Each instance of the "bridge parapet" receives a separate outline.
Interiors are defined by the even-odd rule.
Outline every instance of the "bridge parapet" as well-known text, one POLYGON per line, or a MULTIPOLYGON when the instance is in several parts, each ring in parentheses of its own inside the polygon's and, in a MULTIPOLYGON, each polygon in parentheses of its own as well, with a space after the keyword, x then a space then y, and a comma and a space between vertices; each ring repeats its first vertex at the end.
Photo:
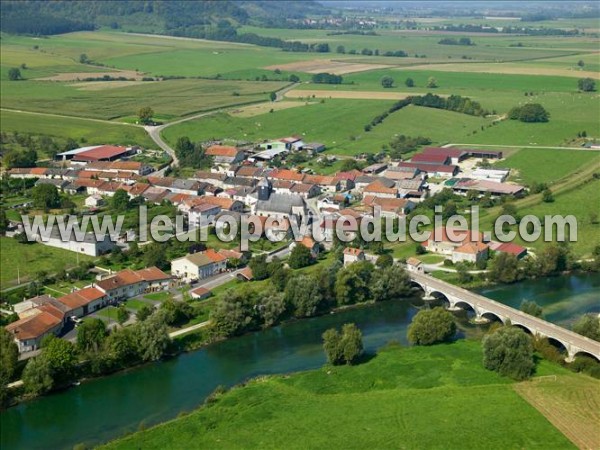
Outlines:
POLYGON ((408 272, 412 281, 420 286, 428 297, 440 292, 448 301, 452 309, 463 303, 472 308, 478 319, 488 315, 493 315, 506 324, 509 320, 511 324, 523 327, 533 335, 552 339, 562 344, 567 351, 567 361, 572 361, 578 353, 584 353, 592 356, 600 361, 600 343, 542 319, 530 315, 506 305, 477 294, 422 273, 408 272))

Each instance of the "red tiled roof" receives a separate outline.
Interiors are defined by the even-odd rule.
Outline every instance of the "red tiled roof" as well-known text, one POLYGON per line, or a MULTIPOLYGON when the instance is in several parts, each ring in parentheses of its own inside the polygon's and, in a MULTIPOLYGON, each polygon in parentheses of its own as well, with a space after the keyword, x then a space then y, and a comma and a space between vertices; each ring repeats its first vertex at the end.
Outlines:
POLYGON ((451 158, 456 158, 460 157, 467 152, 464 150, 456 148, 431 147, 428 147, 423 150, 422 154, 433 155, 442 155, 451 158))
POLYGON ((6 330, 13 334, 18 340, 36 339, 40 337, 56 327, 62 322, 62 319, 47 311, 43 310, 38 314, 21 319, 7 325, 6 330))
POLYGON ((158 268, 154 266, 138 270, 135 273, 141 280, 146 281, 157 281, 166 280, 171 278, 171 276, 167 274, 158 268))
POLYGON ((270 177, 277 179, 293 181, 302 181, 305 175, 301 173, 288 169, 275 169, 270 173, 270 177))
POLYGON ((435 154, 422 153, 414 155, 411 159, 411 162, 422 163, 438 164, 445 165, 448 161, 448 156, 443 154, 435 154))
POLYGON ((30 173, 32 174, 39 175, 43 175, 47 172, 47 168, 39 167, 35 167, 30 169, 30 173))
POLYGON ((93 287, 89 287, 71 293, 57 299, 58 301, 68 307, 72 310, 86 305, 95 300, 102 298, 105 294, 101 291, 93 287))
POLYGON ((527 250, 526 248, 516 244, 512 243, 503 243, 494 249, 496 251, 513 254, 513 255, 518 256, 528 251, 527 250))
POLYGON ((390 188, 386 186, 378 180, 376 180, 368 185, 364 188, 364 192, 382 193, 396 195, 398 192, 396 188, 390 188))
POLYGON ((81 161, 94 161, 113 158, 127 152, 127 147, 106 145, 102 145, 80 153, 76 154, 73 159, 81 161))
POLYGON ((239 150, 235 147, 231 146, 216 145, 212 145, 206 149, 205 154, 209 156, 230 157, 234 157, 238 154, 239 150))
POLYGON ((481 242, 467 242, 454 250, 454 252, 460 253, 471 254, 477 254, 482 252, 488 249, 488 245, 481 242))
POLYGON ((357 256, 363 253, 364 253, 363 250, 355 248, 350 247, 346 247, 343 252, 343 253, 348 255, 357 256))

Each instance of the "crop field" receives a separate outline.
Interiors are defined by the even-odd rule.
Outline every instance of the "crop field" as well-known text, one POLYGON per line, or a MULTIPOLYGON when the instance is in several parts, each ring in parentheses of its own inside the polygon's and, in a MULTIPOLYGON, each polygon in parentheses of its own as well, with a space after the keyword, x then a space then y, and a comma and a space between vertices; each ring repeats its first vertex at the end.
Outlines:
POLYGON ((135 144, 150 148, 157 147, 142 128, 118 123, 109 123, 73 117, 62 117, 49 114, 43 114, 11 111, 2 109, 0 113, 0 131, 5 131, 34 134, 42 134, 62 138, 72 138, 77 141, 89 144, 116 144, 131 145, 135 144))
POLYGON ((533 382, 527 382, 516 384, 515 389, 520 395, 539 411, 557 428, 574 443, 580 448, 600 448, 600 435, 597 428, 600 418, 600 391, 597 380, 583 376, 578 376, 564 375, 544 377, 533 382))
MULTIPOLYGON (((256 447, 265 448, 321 448, 335 441, 335 448, 438 448, 539 448, 568 449, 574 447, 545 417, 515 392, 510 381, 482 368, 480 343, 473 341, 461 341, 450 345, 404 348, 393 346, 383 350, 368 362, 357 366, 325 367, 317 370, 285 376, 263 377, 218 397, 215 402, 186 416, 113 442, 105 447, 110 449, 183 447, 191 441, 200 447, 221 448, 256 447), (430 431, 435 422, 435 434, 430 431)), ((540 374, 564 373, 563 369, 545 364, 537 369, 540 374)))
POLYGON ((593 161, 600 161, 600 152, 581 150, 537 149, 522 149, 513 153, 504 160, 494 164, 499 167, 512 169, 511 176, 515 181, 530 184, 534 182, 549 184, 566 176, 582 166, 588 164, 593 161))

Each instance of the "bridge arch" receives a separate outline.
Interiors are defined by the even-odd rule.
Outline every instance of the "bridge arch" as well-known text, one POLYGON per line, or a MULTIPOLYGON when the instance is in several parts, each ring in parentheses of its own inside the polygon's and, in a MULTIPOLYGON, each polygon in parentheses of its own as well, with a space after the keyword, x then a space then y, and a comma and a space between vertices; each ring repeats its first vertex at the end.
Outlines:
POLYGON ((511 323, 511 326, 517 327, 518 328, 525 332, 527 334, 533 337, 536 335, 526 326, 518 323, 511 323))
POLYGON ((600 363, 600 357, 591 353, 581 350, 577 350, 579 351, 576 351, 571 355, 573 359, 575 359, 579 356, 582 356, 589 357, 595 360, 599 363, 600 363))
POLYGON ((568 348, 568 346, 566 345, 561 341, 555 338, 546 336, 546 338, 550 345, 554 346, 560 353, 567 354, 569 353, 568 348))
POLYGON ((487 319, 491 322, 497 322, 504 325, 504 321, 502 317, 495 313, 487 311, 481 313, 481 317, 487 319))
POLYGON ((441 307, 447 308, 451 306, 451 302, 447 296, 443 293, 439 291, 430 291, 429 296, 435 299, 435 303, 441 304, 437 306, 443 306, 441 307))
POLYGON ((466 301, 462 300, 459 300, 455 302, 453 306, 470 311, 475 312, 475 307, 470 303, 466 301))

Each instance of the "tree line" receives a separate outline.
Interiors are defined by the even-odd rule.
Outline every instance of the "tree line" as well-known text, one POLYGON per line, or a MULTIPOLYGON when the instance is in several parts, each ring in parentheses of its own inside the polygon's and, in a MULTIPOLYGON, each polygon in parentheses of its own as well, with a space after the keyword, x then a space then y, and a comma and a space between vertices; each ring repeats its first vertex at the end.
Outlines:
POLYGON ((284 266, 281 261, 266 262, 264 258, 254 259, 249 262, 255 279, 269 279, 267 286, 258 290, 249 285, 241 289, 227 291, 217 303, 211 315, 213 333, 221 337, 228 337, 275 325, 286 319, 310 317, 325 313, 336 307, 372 301, 385 301, 407 297, 411 295, 410 279, 402 267, 395 265, 377 268, 370 262, 358 262, 346 267, 338 260, 328 266, 318 268, 311 272, 297 272, 284 266))

